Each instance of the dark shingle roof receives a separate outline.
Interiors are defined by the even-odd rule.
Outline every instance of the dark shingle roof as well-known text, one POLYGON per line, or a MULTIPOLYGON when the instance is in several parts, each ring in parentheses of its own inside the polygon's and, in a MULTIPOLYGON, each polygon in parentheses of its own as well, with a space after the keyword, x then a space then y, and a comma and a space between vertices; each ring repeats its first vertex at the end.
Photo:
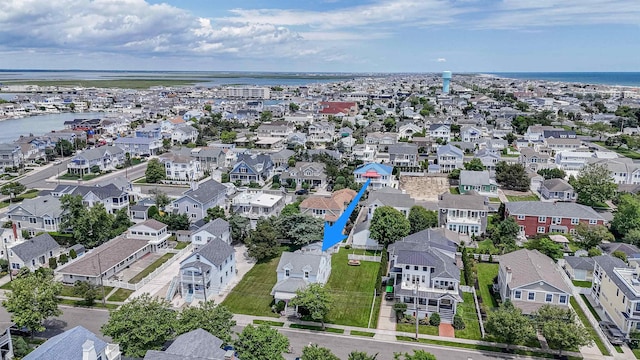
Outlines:
POLYGON ((602 216, 590 207, 580 204, 565 202, 558 202, 522 201, 520 202, 510 202, 506 203, 506 209, 510 215, 548 216, 553 217, 567 217, 584 219, 605 220, 602 216))
POLYGON ((594 260, 589 257, 568 256, 564 258, 565 262, 572 268, 575 270, 588 270, 593 271, 594 267, 594 260))
POLYGON ((207 203, 216 197, 221 193, 226 193, 227 189, 224 185, 212 179, 209 179, 197 185, 199 187, 195 190, 190 189, 184 193, 184 196, 187 196, 203 204, 207 203))
POLYGON ((229 223, 221 218, 216 218, 198 229, 197 231, 206 231, 216 236, 221 237, 225 232, 229 231, 229 223))
POLYGON ((77 326, 51 338, 23 358, 25 360, 83 360, 83 351, 82 346, 86 340, 93 341, 95 350, 99 354, 107 347, 107 343, 100 339, 95 334, 81 326, 77 326))
POLYGON ((223 341, 203 329, 200 328, 178 336, 164 352, 151 350, 146 353, 144 359, 149 360, 223 360, 226 351, 221 348, 223 341))
POLYGON ((614 257, 610 255, 603 255, 599 256, 593 257, 594 262, 599 265, 602 269, 607 275, 610 280, 614 282, 618 289, 622 291, 629 300, 636 300, 640 299, 640 296, 637 296, 634 291, 629 288, 622 279, 619 278, 614 272, 615 268, 630 268, 624 261, 618 258, 614 257))
POLYGON ((54 251, 60 247, 58 243, 54 240, 52 236, 47 233, 45 233, 25 241, 14 246, 11 249, 13 253, 25 262, 27 262, 50 251, 54 251))
POLYGON ((219 239, 213 239, 206 244, 196 252, 197 254, 213 263, 215 265, 222 265, 229 256, 235 252, 234 248, 223 241, 219 239))

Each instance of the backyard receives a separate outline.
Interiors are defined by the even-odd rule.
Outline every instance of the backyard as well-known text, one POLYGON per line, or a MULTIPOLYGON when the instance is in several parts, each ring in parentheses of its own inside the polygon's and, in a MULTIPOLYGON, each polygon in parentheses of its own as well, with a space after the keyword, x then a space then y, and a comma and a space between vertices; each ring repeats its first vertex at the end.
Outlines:
POLYGON ((457 313, 462 316, 465 324, 465 328, 461 330, 455 330, 455 338, 461 338, 477 340, 481 339, 480 327, 475 305, 473 294, 464 292, 462 292, 464 302, 457 304, 457 313))
POLYGON ((129 280, 129 283, 134 284, 139 282, 175 255, 175 253, 167 253, 155 261, 149 266, 129 280))
POLYGON ((506 195, 507 199, 511 202, 528 201, 539 201, 539 199, 537 195, 533 194, 529 194, 527 195, 506 195))
POLYGON ((498 303, 496 299, 492 294, 493 279, 498 275, 499 265, 491 263, 477 263, 477 273, 478 284, 479 288, 478 293, 481 299, 482 304, 486 306, 488 310, 498 307, 498 303))

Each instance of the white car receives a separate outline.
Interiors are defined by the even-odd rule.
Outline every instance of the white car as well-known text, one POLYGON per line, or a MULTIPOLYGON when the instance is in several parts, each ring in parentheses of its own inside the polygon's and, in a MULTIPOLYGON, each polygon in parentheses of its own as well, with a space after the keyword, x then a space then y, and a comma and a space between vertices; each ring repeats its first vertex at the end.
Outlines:
POLYGON ((52 163, 55 165, 59 165, 63 162, 60 160, 56 160, 52 163))

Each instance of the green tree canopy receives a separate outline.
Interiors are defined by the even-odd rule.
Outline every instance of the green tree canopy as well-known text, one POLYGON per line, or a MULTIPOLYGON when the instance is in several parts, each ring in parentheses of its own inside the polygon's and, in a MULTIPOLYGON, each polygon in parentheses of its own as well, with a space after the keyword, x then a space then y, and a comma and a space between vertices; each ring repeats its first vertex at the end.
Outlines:
POLYGON ((523 315, 520 309, 514 307, 510 302, 506 302, 499 309, 488 314, 488 318, 485 326, 486 330, 496 341, 508 344, 523 344, 528 340, 535 336, 535 330, 531 320, 525 315, 523 315))
POLYGON ((600 225, 589 225, 581 222, 575 227, 576 233, 575 238, 582 248, 588 250, 597 246, 603 241, 608 241, 610 242, 615 240, 613 234, 610 233, 606 226, 600 225))
POLYGON ((237 324, 233 319, 233 315, 224 305, 216 305, 214 301, 201 302, 198 306, 190 306, 183 309, 178 316, 176 331, 177 335, 183 334, 201 328, 220 339, 226 344, 232 343, 231 333, 232 335, 232 328, 237 324))
POLYGON ((284 217, 300 213, 299 205, 300 203, 299 202, 295 202, 295 203, 288 204, 284 206, 280 214, 281 217, 284 217))
POLYGON ((167 225, 168 230, 172 231, 181 230, 188 230, 190 224, 190 220, 188 214, 184 213, 179 214, 173 213, 166 213, 163 215, 157 214, 155 219, 167 225))
POLYGON ((0 188, 0 193, 5 196, 13 194, 15 196, 19 195, 20 194, 26 190, 25 186, 19 182, 11 182, 4 185, 0 188))
POLYGON ((394 360, 436 360, 436 356, 423 350, 413 350, 413 354, 405 353, 394 353, 394 360))
POLYGON ((603 206, 606 200, 612 199, 615 194, 617 187, 615 183, 611 177, 611 173, 604 164, 588 164, 580 170, 576 179, 571 184, 574 188, 578 196, 577 202, 584 205, 591 206, 603 206))
POLYGON ((282 216, 280 216, 275 220, 275 225, 281 237, 288 240, 295 245, 305 245, 313 242, 322 240, 324 228, 322 220, 306 214, 297 214, 282 216))
POLYGON ((147 350, 160 350, 165 342, 173 337, 177 319, 176 312, 172 310, 169 303, 152 297, 147 293, 126 303, 119 308, 110 312, 109 320, 102 327, 103 334, 112 338, 114 342, 119 344, 124 354, 131 357, 143 357, 147 350))
POLYGON ((246 240, 247 248, 249 255, 259 261, 272 258, 278 255, 278 232, 274 224, 274 220, 270 218, 263 218, 258 220, 256 227, 256 229, 250 232, 246 240))
POLYGON ((563 257, 563 249, 562 245, 553 241, 546 237, 540 237, 538 238, 529 239, 525 244, 525 248, 531 250, 537 250, 553 259, 559 259, 563 257))
POLYGON ((564 170, 557 168, 544 168, 546 169, 541 169, 537 171, 537 174, 543 176, 545 180, 554 179, 556 178, 563 179, 566 177, 566 173, 564 170))
POLYGON ((98 295, 98 288, 93 284, 86 281, 75 281, 73 290, 74 294, 83 298, 85 302, 85 305, 89 306, 93 305, 98 295))
POLYGON ((611 229, 618 238, 622 238, 628 235, 632 230, 640 230, 640 199, 637 195, 627 194, 621 194, 619 198, 617 210, 611 223, 611 229))
POLYGON ((226 220, 226 215, 224 209, 220 206, 216 206, 207 209, 207 215, 204 220, 207 222, 212 221, 218 218, 223 218, 221 219, 226 220))
POLYGON ((370 355, 368 353, 359 351, 352 351, 348 356, 347 360, 376 360, 378 354, 370 355))
POLYGON ((504 188, 509 190, 526 191, 530 188, 530 181, 523 165, 517 163, 513 164, 508 164, 503 160, 496 165, 496 181, 504 188))
POLYGON ((145 179, 147 183, 159 183, 166 178, 166 173, 165 166, 157 159, 152 159, 147 162, 147 167, 145 173, 145 179))
POLYGON ((438 226, 438 215, 436 211, 432 211, 428 210, 422 206, 416 205, 411 207, 408 218, 410 225, 410 234, 416 233, 423 230, 434 227, 438 226))
POLYGON ((318 283, 311 283, 304 288, 296 290, 296 295, 290 302, 291 305, 305 308, 310 314, 313 320, 321 322, 324 329, 324 321, 330 310, 332 303, 332 298, 327 289, 325 289, 323 285, 318 283))
POLYGON ((318 346, 317 344, 312 344, 304 347, 302 353, 301 360, 341 360, 332 353, 330 349, 318 346))
POLYGON ((60 139, 60 140, 56 142, 54 149, 54 154, 58 157, 61 153, 64 157, 72 155, 74 150, 74 145, 69 141, 64 139, 60 139))
POLYGON ((464 163, 464 166, 465 170, 474 171, 482 171, 486 169, 482 162, 479 158, 473 158, 471 161, 464 163))
POLYGON ((93 248, 100 245, 110 239, 114 230, 113 226, 114 220, 114 216, 108 213, 102 203, 97 203, 85 210, 82 215, 74 221, 73 228, 73 235, 77 242, 83 245, 87 248, 93 248))
POLYGON ((237 137, 237 133, 234 131, 223 131, 220 136, 220 141, 225 144, 229 144, 233 143, 236 139, 237 137))
POLYGON ((372 239, 376 240, 385 246, 394 242, 408 235, 411 229, 409 221, 401 212, 390 206, 377 207, 374 213, 370 225, 370 235, 372 239))
POLYGON ((233 241, 241 242, 244 243, 249 233, 250 228, 250 224, 249 219, 245 217, 240 215, 235 214, 231 215, 228 221, 230 225, 231 236, 233 241))
POLYGON ((58 307, 60 300, 58 297, 62 290, 61 284, 53 279, 53 273, 49 269, 45 270, 28 273, 23 277, 17 277, 11 283, 11 291, 6 293, 6 299, 1 303, 11 315, 11 319, 18 327, 25 327, 33 333, 35 331, 44 331, 45 329, 42 323, 45 319, 63 314, 58 307))
POLYGON ((267 325, 260 325, 256 327, 252 325, 248 325, 238 336, 238 338, 235 342, 235 346, 237 350, 239 358, 243 360, 262 360, 266 359, 273 360, 284 360, 282 353, 288 350, 289 345, 289 341, 287 337, 281 334, 275 329, 267 325))

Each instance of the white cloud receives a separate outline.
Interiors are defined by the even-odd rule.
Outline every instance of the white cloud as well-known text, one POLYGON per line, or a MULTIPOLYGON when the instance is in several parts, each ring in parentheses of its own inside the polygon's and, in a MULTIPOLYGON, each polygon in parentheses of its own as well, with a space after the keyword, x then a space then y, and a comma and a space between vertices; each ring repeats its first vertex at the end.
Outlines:
POLYGON ((437 62, 443 63, 447 61, 446 58, 437 58, 436 61, 437 62))

